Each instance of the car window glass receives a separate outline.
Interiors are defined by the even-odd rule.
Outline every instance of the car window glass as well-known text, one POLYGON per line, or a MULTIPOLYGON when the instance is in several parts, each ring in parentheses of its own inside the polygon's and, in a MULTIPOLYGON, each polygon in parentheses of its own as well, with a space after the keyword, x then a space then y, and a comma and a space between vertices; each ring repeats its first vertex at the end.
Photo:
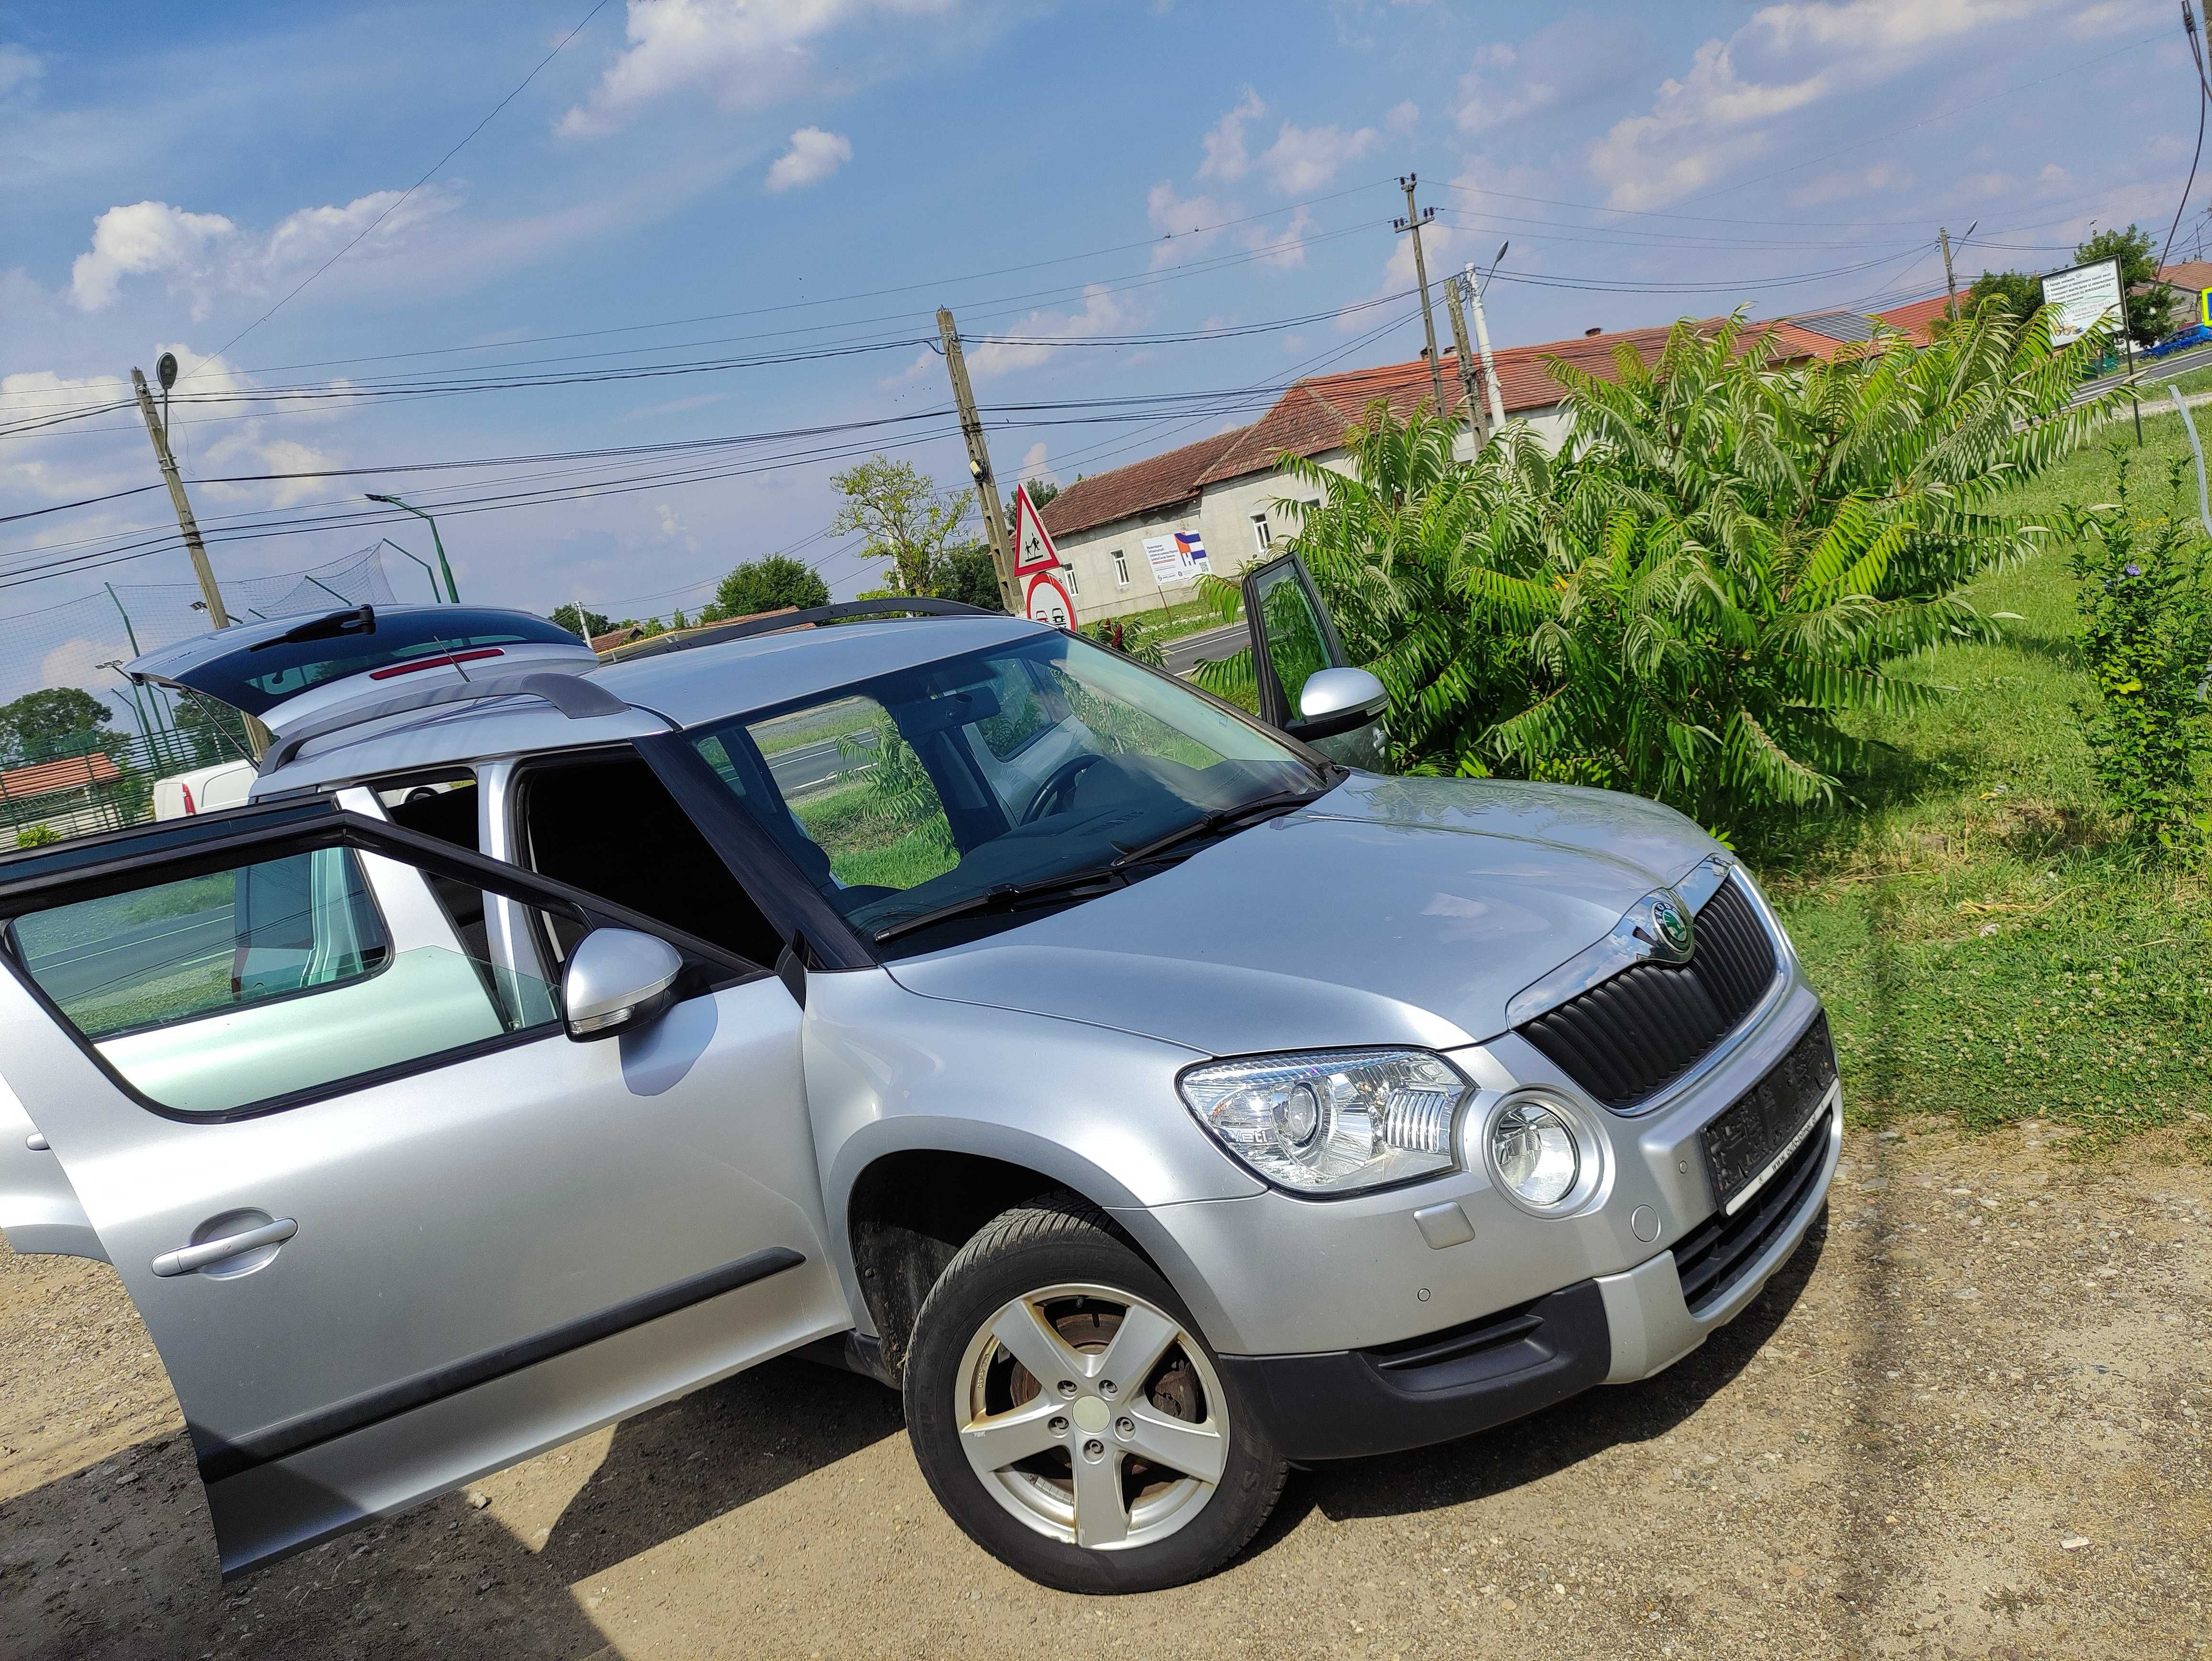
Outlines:
MULTIPOLYGON (((72 1025, 129 1084, 157 1104, 187 1113, 223 1113, 556 1022, 552 988, 469 950, 440 911, 426 907, 399 929, 376 901, 362 855, 343 848, 314 850, 27 913, 8 926, 9 947, 72 1025)), ((421 873, 386 860, 397 880, 420 881, 421 873)))
POLYGON ((944 803, 928 771, 882 704, 869 697, 851 696, 749 726, 747 729, 789 812, 805 835, 827 856, 830 878, 841 889, 908 889, 952 868, 958 860, 944 803))
POLYGON ((994 665, 991 684, 998 701, 998 713, 975 722, 975 731, 994 758, 1003 761, 1012 758, 1047 729, 1066 719, 1070 710, 1059 680, 1028 661, 1016 659, 994 665))
POLYGON ((1268 656, 1282 689, 1288 713, 1295 719, 1304 685, 1311 675, 1331 666, 1325 637, 1310 597, 1291 563, 1257 576, 1262 633, 1268 656))
POLYGON ((692 741, 716 775, 855 928, 868 934, 996 890, 1109 867, 1121 855, 1218 811, 1286 793, 1318 793, 1326 781, 1278 739, 1173 681, 1066 633, 1054 632, 890 673, 765 717, 741 718, 695 735, 692 741))

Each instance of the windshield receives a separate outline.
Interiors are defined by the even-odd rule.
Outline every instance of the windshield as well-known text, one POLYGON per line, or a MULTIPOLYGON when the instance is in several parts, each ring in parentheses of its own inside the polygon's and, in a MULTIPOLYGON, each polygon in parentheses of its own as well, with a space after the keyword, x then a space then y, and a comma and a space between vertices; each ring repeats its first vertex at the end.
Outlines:
MULTIPOLYGON (((1269 799, 1319 794, 1329 777, 1270 734, 1106 649, 1057 632, 848 685, 800 703, 696 730, 691 739, 710 767, 860 932, 903 951, 927 950, 956 937, 916 919, 1014 898, 1007 891, 1099 872, 1117 881, 1141 873, 1114 863, 1213 816, 1269 799)), ((968 935, 1010 921, 963 917, 968 935)))
POLYGON ((372 632, 289 643, 270 642, 225 653, 174 676, 179 684, 256 716, 317 684, 376 670, 404 674, 410 666, 433 659, 447 662, 456 652, 483 652, 483 662, 501 656, 500 648, 526 644, 583 645, 574 634, 544 620, 513 611, 447 608, 417 613, 380 612, 372 632))

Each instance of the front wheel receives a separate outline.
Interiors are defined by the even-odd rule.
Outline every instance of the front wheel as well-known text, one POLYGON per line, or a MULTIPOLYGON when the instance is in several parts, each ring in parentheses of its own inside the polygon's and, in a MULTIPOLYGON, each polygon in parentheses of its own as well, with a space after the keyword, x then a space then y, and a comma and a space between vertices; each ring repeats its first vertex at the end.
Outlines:
POLYGON ((1265 1521, 1285 1483, 1287 1464, 1222 1378, 1194 1324, 1164 1277, 1111 1230, 1103 1214, 1074 1196, 1054 1196, 1001 1214, 969 1242, 937 1281, 920 1313, 903 1382, 907 1416, 919 1463, 941 1504, 973 1540, 1027 1577, 1066 1591, 1133 1592, 1177 1585, 1210 1573, 1240 1551, 1265 1521))

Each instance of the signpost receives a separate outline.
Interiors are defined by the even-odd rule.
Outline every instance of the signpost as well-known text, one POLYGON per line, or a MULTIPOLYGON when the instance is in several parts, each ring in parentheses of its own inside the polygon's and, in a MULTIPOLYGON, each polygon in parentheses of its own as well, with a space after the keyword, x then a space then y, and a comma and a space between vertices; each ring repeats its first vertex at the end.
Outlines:
MULTIPOLYGON (((2117 321, 2130 380, 2135 372, 2131 342, 2124 312, 2124 289, 2119 260, 2116 258, 2057 271, 2041 279, 2045 304, 2055 310, 2051 338, 2054 347, 2069 344, 2101 322, 2110 319, 2117 321)), ((2140 406, 2136 403, 2135 421, 2137 441, 2141 445, 2140 406)))
POLYGON ((1025 615, 1030 619, 1069 630, 1075 628, 1075 611, 1071 594, 1060 575, 1062 562, 1024 485, 1017 487, 1014 501, 1013 550, 1014 576, 1022 591, 1025 615))

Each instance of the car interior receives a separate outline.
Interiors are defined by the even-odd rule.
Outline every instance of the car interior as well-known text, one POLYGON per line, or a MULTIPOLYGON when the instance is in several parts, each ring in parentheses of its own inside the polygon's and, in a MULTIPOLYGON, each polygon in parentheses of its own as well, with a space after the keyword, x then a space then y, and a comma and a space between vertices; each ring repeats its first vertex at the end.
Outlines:
MULTIPOLYGON (((522 849, 528 867, 709 940, 757 964, 773 965, 782 950, 781 937, 648 765, 634 752, 611 753, 535 764, 520 777, 522 849)), ((556 951, 564 962, 577 936, 576 926, 550 918, 556 951)))

